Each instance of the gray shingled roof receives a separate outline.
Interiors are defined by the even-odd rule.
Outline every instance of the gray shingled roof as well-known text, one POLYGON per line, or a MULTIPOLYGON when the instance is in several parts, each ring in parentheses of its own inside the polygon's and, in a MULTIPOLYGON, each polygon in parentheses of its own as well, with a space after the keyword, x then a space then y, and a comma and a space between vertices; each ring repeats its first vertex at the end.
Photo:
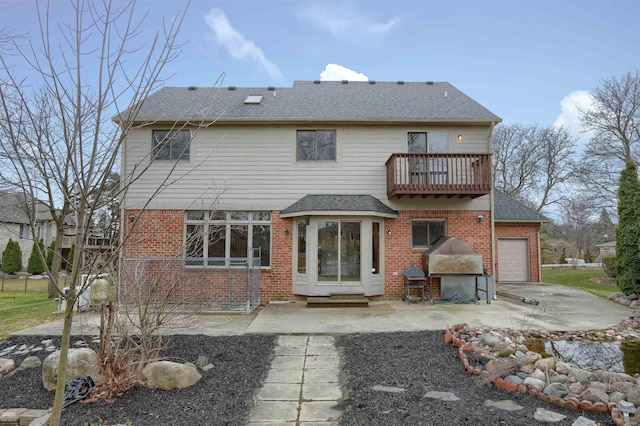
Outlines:
POLYGON ((312 212, 368 212, 373 213, 387 217, 397 217, 397 212, 386 205, 376 198, 370 195, 307 195, 280 212, 282 217, 308 214, 312 212))
POLYGON ((381 121, 486 122, 500 122, 500 118, 447 82, 406 82, 402 84, 395 82, 351 82, 346 83, 331 81, 295 81, 293 87, 265 88, 235 88, 231 90, 226 87, 207 88, 203 87, 165 87, 146 98, 136 120, 178 121, 190 118, 215 119, 222 121, 381 121), (245 99, 251 95, 264 96, 259 104, 244 104, 245 99))
MULTIPOLYGON (((4 192, 0 191, 0 223, 27 224, 29 223, 28 209, 31 207, 23 194, 8 192, 4 192)), ((36 203, 36 205, 38 212, 36 219, 40 221, 44 221, 51 220, 51 216, 46 207, 41 203, 36 203)))
POLYGON ((497 190, 494 190, 494 207, 495 221, 500 222, 549 222, 549 219, 521 202, 516 200, 497 190))

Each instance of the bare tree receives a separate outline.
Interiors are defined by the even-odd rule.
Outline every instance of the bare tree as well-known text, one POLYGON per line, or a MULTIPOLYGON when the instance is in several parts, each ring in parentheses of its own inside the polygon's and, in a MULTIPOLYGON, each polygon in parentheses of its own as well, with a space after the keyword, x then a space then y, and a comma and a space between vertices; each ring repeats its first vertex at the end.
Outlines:
MULTIPOLYGON (((55 263, 49 273, 57 287, 65 220, 72 216, 75 229, 75 256, 70 281, 79 284, 80 271, 94 274, 100 268, 93 264, 83 264, 82 254, 97 211, 102 207, 101 198, 91 195, 103 192, 118 161, 120 148, 125 137, 135 128, 134 119, 144 99, 161 85, 163 70, 176 56, 179 50, 177 38, 185 12, 180 12, 145 45, 138 37, 144 31, 143 18, 136 12, 135 3, 89 2, 78 0, 72 4, 76 15, 67 23, 48 22, 50 4, 36 6, 41 31, 38 40, 31 41, 27 49, 14 44, 14 53, 0 52, 0 130, 2 143, 0 149, 3 185, 25 194, 33 204, 38 200, 46 204, 57 226, 55 263), (14 60, 24 60, 31 68, 31 74, 25 77, 13 74, 14 60), (119 117, 118 127, 112 123, 111 117, 119 117)), ((66 306, 57 385, 50 425, 59 425, 64 389, 64 382, 74 304, 78 296, 72 284, 66 306)), ((120 190, 127 190, 124 182, 120 190)), ((34 220, 31 225, 33 231, 36 225, 34 220)))
POLYGON ((494 151, 493 156, 494 178, 494 186, 509 196, 525 201, 539 212, 551 205, 559 203, 563 200, 565 186, 569 181, 573 173, 574 165, 572 158, 575 152, 576 141, 565 128, 545 127, 534 125, 513 124, 515 125, 498 126, 494 131, 493 140, 494 151))
POLYGON ((638 162, 640 155, 638 144, 640 137, 640 74, 637 70, 635 73, 628 72, 620 78, 612 77, 604 81, 594 89, 591 95, 594 104, 592 108, 581 112, 581 118, 584 128, 596 132, 595 137, 590 141, 586 155, 603 158, 609 158, 613 157, 619 159, 623 167, 625 162, 630 161, 638 162))
POLYGON ((592 90, 593 108, 581 111, 581 120, 585 131, 591 131, 595 134, 588 143, 580 161, 577 177, 582 185, 589 188, 593 202, 608 209, 610 213, 615 211, 617 204, 617 193, 621 171, 625 168, 626 162, 631 161, 638 165, 640 160, 640 73, 636 71, 627 73, 618 78, 614 76, 601 82, 601 84, 592 90))
MULTIPOLYGON (((568 240, 575 245, 576 252, 572 258, 577 259, 582 258, 586 249, 592 248, 598 236, 597 218, 598 220, 598 209, 594 206, 589 197, 584 194, 575 194, 562 204, 563 216, 562 224, 568 240)), ((575 266, 575 260, 573 265, 575 266)))

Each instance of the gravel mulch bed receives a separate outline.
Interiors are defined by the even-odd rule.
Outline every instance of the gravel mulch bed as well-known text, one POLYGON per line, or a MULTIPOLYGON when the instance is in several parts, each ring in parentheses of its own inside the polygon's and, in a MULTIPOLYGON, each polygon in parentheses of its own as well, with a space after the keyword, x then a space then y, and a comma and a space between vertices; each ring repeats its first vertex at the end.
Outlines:
MULTIPOLYGON (((214 369, 200 372, 202 379, 189 388, 166 391, 137 386, 129 390, 112 404, 102 401, 87 403, 77 402, 63 410, 61 423, 69 426, 93 424, 125 424, 130 421, 135 426, 154 425, 242 425, 246 423, 250 411, 254 404, 253 395, 260 387, 268 371, 275 338, 271 336, 244 336, 216 337, 196 335, 171 336, 171 347, 167 354, 168 359, 180 362, 193 362, 201 355, 207 356, 214 369)), ((41 367, 20 371, 14 375, 0 380, 0 408, 16 408, 49 409, 53 403, 54 393, 43 389, 41 367)), ((60 337, 32 336, 15 336, 0 344, 0 349, 15 344, 25 344, 38 345, 43 339, 52 338, 57 348, 60 343, 60 337)), ((24 357, 13 357, 17 365, 24 357)), ((48 354, 37 355, 43 360, 48 354)))
MULTIPOLYGON (((539 407, 568 416, 559 425, 571 425, 580 415, 604 425, 613 425, 609 413, 596 413, 567 410, 518 392, 508 393, 498 388, 492 383, 466 372, 458 358, 457 348, 444 342, 444 331, 363 334, 336 336, 336 343, 343 360, 343 391, 346 399, 338 406, 343 412, 341 425, 516 425, 521 426, 542 424, 534 418, 535 409, 539 407), (509 411, 483 406, 486 400, 510 400, 524 408, 518 411, 509 411), (460 401, 442 401, 424 397, 428 391, 453 392, 460 401), (375 385, 403 388, 404 392, 394 393, 372 390, 375 385)), ((206 355, 215 368, 201 373, 203 377, 196 385, 182 390, 164 391, 137 386, 120 397, 112 404, 101 401, 88 403, 76 403, 63 410, 62 424, 72 425, 132 423, 136 426, 157 425, 244 425, 254 404, 253 398, 267 374, 275 337, 258 335, 221 337, 176 335, 171 337, 172 346, 168 354, 169 358, 179 361, 195 361, 199 355, 206 355)), ((41 368, 19 371, 13 376, 0 380, 0 408, 28 407, 46 409, 52 405, 53 394, 42 387, 41 368)), ((17 336, 0 343, 0 349, 15 344, 39 344, 47 336, 17 336)), ((485 361, 469 353, 469 362, 479 366, 485 361)), ((55 346, 59 345, 59 337, 53 337, 55 346)), ((16 357, 17 365, 23 359, 16 357)))
MULTIPOLYGON (((336 339, 336 345, 342 354, 345 400, 339 407, 344 411, 341 425, 495 425, 541 425, 534 417, 535 410, 540 407, 568 417, 554 425, 571 425, 580 415, 604 425, 613 425, 610 414, 575 411, 559 407, 518 392, 508 393, 496 387, 492 382, 467 373, 459 360, 457 348, 444 343, 444 331, 426 331, 421 332, 387 333, 344 335, 336 339), (510 400, 524 408, 517 411, 510 411, 484 406, 486 400, 510 400), (452 392, 461 400, 455 401, 442 401, 425 397, 429 391, 452 392), (397 393, 374 390, 375 385, 402 388, 406 391, 397 393)), ((470 352, 469 358, 470 364, 481 365, 483 360, 474 358, 470 352)))

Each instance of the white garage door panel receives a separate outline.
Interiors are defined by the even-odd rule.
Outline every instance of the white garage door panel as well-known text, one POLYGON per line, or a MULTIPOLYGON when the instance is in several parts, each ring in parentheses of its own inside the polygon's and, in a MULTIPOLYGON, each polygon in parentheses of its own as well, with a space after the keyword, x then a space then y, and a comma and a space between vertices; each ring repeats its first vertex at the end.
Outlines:
POLYGON ((529 281, 529 260, 528 239, 499 239, 498 242, 499 281, 529 281))

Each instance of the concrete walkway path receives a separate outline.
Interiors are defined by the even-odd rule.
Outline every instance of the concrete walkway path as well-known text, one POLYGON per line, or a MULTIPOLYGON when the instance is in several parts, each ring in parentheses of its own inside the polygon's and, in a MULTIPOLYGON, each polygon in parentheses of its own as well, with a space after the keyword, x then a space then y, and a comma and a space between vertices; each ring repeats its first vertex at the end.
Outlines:
POLYGON ((332 336, 279 336, 270 370, 263 386, 257 394, 257 401, 249 420, 249 425, 297 424, 302 425, 337 425, 341 413, 335 407, 342 397, 339 379, 339 359, 332 336))

